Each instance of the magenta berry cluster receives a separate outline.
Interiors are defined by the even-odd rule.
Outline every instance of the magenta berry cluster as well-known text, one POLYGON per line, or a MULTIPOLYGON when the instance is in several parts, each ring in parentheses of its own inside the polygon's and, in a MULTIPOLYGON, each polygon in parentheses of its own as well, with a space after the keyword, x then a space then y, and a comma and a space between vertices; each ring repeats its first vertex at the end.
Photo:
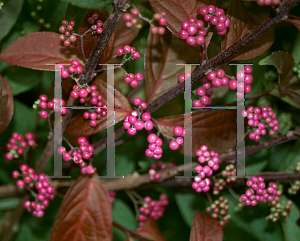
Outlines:
POLYGON ((66 70, 65 67, 62 63, 60 66, 62 79, 63 77, 64 79, 69 77, 69 75, 73 76, 79 74, 81 74, 83 70, 83 69, 78 60, 74 59, 71 62, 71 66, 69 66, 66 70))
POLYGON ((138 218, 140 227, 144 225, 145 222, 149 217, 154 220, 157 220, 162 217, 165 211, 165 208, 168 204, 169 203, 168 198, 166 194, 162 193, 161 195, 160 193, 160 199, 156 201, 151 199, 152 198, 148 196, 144 198, 144 202, 142 206, 139 209, 140 214, 138 218))
POLYGON ((195 172, 199 174, 199 176, 195 177, 193 182, 192 187, 196 192, 207 192, 210 188, 209 186, 211 182, 209 178, 205 178, 211 176, 213 173, 213 171, 217 171, 219 168, 219 154, 213 150, 209 152, 207 147, 206 145, 202 145, 196 152, 197 157, 198 155, 198 160, 200 164, 203 164, 207 162, 207 165, 201 166, 203 165, 197 165, 195 168, 195 172))
POLYGON ((157 35, 163 35, 165 32, 165 26, 167 22, 166 18, 167 14, 164 12, 160 13, 162 14, 156 13, 153 16, 153 20, 156 24, 157 22, 156 26, 151 26, 150 31, 153 35, 159 34, 157 35))
MULTIPOLYGON (((161 178, 161 174, 157 172, 160 170, 165 170, 167 168, 167 164, 160 161, 156 162, 158 163, 151 163, 151 166, 149 170, 149 179, 153 181, 158 180, 161 178)), ((176 167, 176 164, 172 161, 171 161, 168 166, 169 169, 176 167)))
POLYGON ((126 45, 122 48, 118 48, 116 51, 116 55, 119 56, 123 56, 124 54, 124 58, 127 58, 126 54, 130 54, 130 56, 129 58, 133 57, 131 58, 135 59, 139 59, 141 55, 140 54, 138 51, 137 52, 135 47, 128 46, 130 45, 126 45))
POLYGON ((24 150, 29 146, 30 147, 34 147, 36 143, 34 139, 34 135, 31 133, 29 133, 25 134, 25 139, 24 136, 16 132, 13 132, 11 136, 11 137, 6 145, 6 150, 9 152, 5 153, 5 158, 10 161, 14 159, 15 158, 19 158, 19 156, 24 154, 24 150))
POLYGON ((251 180, 247 180, 246 185, 251 188, 247 190, 246 190, 245 194, 241 195, 240 199, 244 204, 253 206, 257 205, 257 202, 261 202, 263 203, 270 202, 271 206, 274 206, 279 202, 281 194, 281 191, 277 190, 277 184, 273 182, 270 182, 268 187, 266 187, 266 185, 264 181, 264 178, 259 176, 260 177, 253 176, 251 180))
MULTIPOLYGON (((152 133, 148 135, 147 140, 149 144, 148 147, 148 149, 146 149, 145 154, 148 157, 152 157, 156 159, 160 159, 162 156, 163 149, 161 147, 163 143, 161 138, 159 138, 159 133, 156 135, 152 133)), ((169 142, 169 148, 172 150, 176 150, 180 147, 179 146, 183 144, 183 138, 185 134, 185 129, 179 126, 175 126, 173 130, 173 134, 178 137, 176 139, 172 137, 173 140, 169 142)))
POLYGON ((256 0, 257 4, 260 6, 265 6, 263 5, 270 6, 274 6, 280 4, 280 0, 256 0))
POLYGON ((102 99, 103 101, 103 96, 97 92, 97 86, 93 85, 85 88, 81 88, 77 85, 73 85, 73 91, 71 91, 70 96, 75 99, 79 97, 79 102, 82 104, 86 102, 86 100, 90 97, 89 102, 90 100, 91 105, 96 106, 97 106, 97 108, 88 110, 83 113, 83 118, 87 120, 91 119, 90 120, 90 126, 93 127, 97 126, 98 122, 96 122, 102 119, 102 117, 107 117, 107 104, 103 104, 102 99))
POLYGON ((143 79, 143 75, 140 73, 136 73, 135 75, 132 73, 128 75, 129 76, 124 77, 124 81, 125 83, 129 83, 132 88, 136 88, 138 85, 138 81, 142 81, 143 79))
POLYGON ((72 19, 69 23, 67 20, 63 20, 62 22, 62 26, 60 26, 59 31, 61 33, 60 38, 61 41, 63 42, 64 46, 69 47, 71 44, 72 43, 76 42, 76 36, 72 33, 74 33, 73 29, 74 30, 75 21, 73 20, 72 19))
POLYGON ((195 107, 199 107, 209 105, 211 104, 211 97, 210 97, 213 93, 213 91, 211 87, 211 83, 209 83, 208 78, 204 77, 201 81, 203 85, 202 87, 197 88, 196 93, 196 95, 200 97, 200 99, 198 100, 193 100, 192 104, 194 108, 195 107))
POLYGON ((135 97, 133 101, 134 105, 139 106, 137 110, 133 110, 130 115, 126 115, 124 118, 123 127, 128 131, 126 132, 130 135, 135 135, 137 131, 144 129, 144 128, 149 131, 153 129, 153 122, 151 121, 151 117, 150 113, 146 112, 142 113, 141 109, 142 110, 144 110, 148 107, 146 103, 141 101, 140 97, 135 97))
POLYGON ((219 8, 212 5, 207 5, 209 6, 204 6, 200 7, 197 11, 197 14, 203 16, 205 21, 210 23, 210 25, 215 26, 217 31, 217 34, 222 36, 226 34, 227 30, 229 27, 231 22, 230 18, 226 17, 225 14, 224 10, 219 8))
POLYGON ((223 227, 230 221, 231 217, 231 215, 227 213, 229 209, 228 200, 221 196, 219 199, 214 201, 210 206, 206 208, 206 212, 212 214, 210 214, 214 219, 218 219, 219 222, 222 227, 223 227))
POLYGON ((156 135, 152 133, 148 135, 147 140, 149 144, 148 147, 148 149, 146 149, 145 154, 146 156, 151 158, 152 156, 155 159, 160 159, 162 157, 163 149, 161 147, 163 143, 161 138, 160 138, 156 135))
POLYGON ((103 27, 103 23, 99 18, 98 20, 99 16, 97 13, 93 13, 95 14, 91 14, 93 15, 87 19, 87 21, 91 26, 92 34, 102 34, 103 30, 102 25, 103 27))
POLYGON ((138 9, 134 8, 132 8, 130 13, 125 13, 123 16, 124 22, 125 20, 125 25, 127 28, 131 28, 132 26, 136 26, 138 23, 138 18, 140 13, 138 9))
MULTIPOLYGON (((39 107, 39 108, 43 109, 39 114, 40 118, 45 119, 49 118, 48 117, 48 111, 44 110, 46 109, 50 110, 55 109, 55 103, 56 99, 52 99, 52 101, 48 101, 47 103, 47 99, 48 99, 46 95, 40 95, 39 99, 34 103, 33 108, 35 109, 39 107)), ((61 113, 62 115, 66 115, 67 113, 67 108, 61 108, 61 113)), ((66 103, 65 102, 62 98, 61 101, 61 105, 62 107, 65 106, 66 103)))
POLYGON ((253 71, 251 66, 247 65, 244 66, 244 71, 238 71, 236 75, 236 79, 233 79, 229 81, 228 85, 229 89, 234 90, 238 89, 237 90, 237 94, 236 96, 238 99, 243 98, 245 91, 245 94, 249 94, 251 91, 251 85, 253 81, 252 71, 253 71))
POLYGON ((58 154, 63 155, 63 159, 64 161, 68 161, 72 160, 81 167, 81 173, 84 174, 91 174, 95 172, 95 168, 91 165, 87 165, 86 161, 88 161, 92 156, 94 152, 94 148, 85 137, 79 137, 78 140, 79 148, 72 148, 72 150, 68 152, 67 152, 65 147, 63 146, 59 147, 57 150, 58 154))
POLYGON ((289 214, 291 210, 292 202, 291 200, 286 201, 288 202, 278 203, 274 206, 270 208, 270 213, 266 218, 267 221, 277 222, 280 218, 281 215, 284 219, 288 218, 289 214))
POLYGON ((193 18, 189 18, 188 21, 183 21, 181 26, 181 30, 179 33, 180 40, 181 39, 186 41, 186 42, 189 46, 200 45, 200 46, 204 44, 206 35, 207 33, 204 26, 204 22, 201 20, 197 20, 196 18, 192 17, 193 18))
POLYGON ((26 186, 31 192, 36 201, 25 200, 23 203, 24 208, 28 210, 33 216, 41 217, 44 216, 44 212, 45 208, 49 206, 49 201, 55 199, 55 191, 54 186, 50 185, 50 179, 44 174, 35 174, 34 170, 25 164, 21 164, 20 167, 20 172, 16 170, 12 172, 12 176, 16 179, 21 177, 22 179, 17 180, 16 184, 18 188, 23 188, 26 186))
POLYGON ((275 135, 275 134, 280 128, 278 124, 278 120, 276 118, 276 113, 274 113, 272 108, 271 107, 263 106, 262 108, 250 106, 243 112, 243 116, 248 118, 248 124, 249 128, 251 128, 253 132, 249 133, 249 138, 252 140, 259 141, 260 139, 260 135, 265 135, 266 133, 266 127, 273 128, 269 131, 269 135, 271 136, 275 135))

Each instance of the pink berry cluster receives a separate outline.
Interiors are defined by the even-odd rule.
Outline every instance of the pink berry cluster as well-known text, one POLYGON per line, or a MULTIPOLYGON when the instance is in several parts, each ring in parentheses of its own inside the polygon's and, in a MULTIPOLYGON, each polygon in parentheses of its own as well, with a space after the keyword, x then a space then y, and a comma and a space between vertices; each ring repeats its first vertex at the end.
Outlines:
MULTIPOLYGON (((39 99, 34 103, 33 107, 35 110, 38 106, 39 107, 42 109, 46 109, 48 108, 50 110, 55 109, 55 103, 56 99, 53 99, 47 103, 47 99, 48 99, 46 95, 40 95, 39 99)), ((46 110, 42 110, 39 114, 40 118, 45 119, 49 118, 48 117, 48 112, 46 110)), ((61 108, 61 113, 62 115, 66 115, 67 113, 67 108, 61 108)), ((62 107, 65 106, 65 102, 62 98, 61 100, 61 103, 62 107)))
POLYGON ((198 101, 197 99, 192 102, 193 107, 199 107, 209 105, 211 104, 211 97, 210 97, 213 93, 213 91, 211 87, 211 83, 209 83, 208 78, 204 77, 201 81, 203 84, 203 86, 196 89, 196 95, 200 97, 200 98, 198 101))
MULTIPOLYGON (((148 147, 148 149, 146 149, 145 154, 148 157, 152 157, 156 159, 160 159, 162 156, 163 150, 161 147, 163 143, 161 138, 159 138, 159 134, 157 135, 156 135, 152 133, 148 135, 147 140, 149 144, 148 147)), ((179 146, 183 144, 183 138, 185 134, 185 130, 181 127, 179 126, 175 126, 173 130, 174 135, 178 137, 176 139, 172 137, 173 140, 169 142, 169 148, 172 150, 176 150, 180 147, 179 146)))
POLYGON ((125 25, 127 28, 131 28, 132 26, 136 26, 138 23, 138 18, 140 13, 138 9, 134 8, 132 8, 130 13, 125 13, 123 16, 124 22, 125 20, 125 25))
POLYGON ((81 173, 84 174, 91 174, 95 172, 95 168, 91 165, 87 165, 85 161, 89 160, 93 154, 94 150, 94 148, 85 137, 79 137, 78 140, 78 144, 81 146, 78 148, 74 148, 70 151, 66 153, 66 148, 63 146, 59 147, 57 151, 59 155, 63 155, 63 160, 68 161, 72 160, 81 167, 81 173))
POLYGON ((16 132, 15 132, 13 133, 12 133, 11 137, 6 145, 6 150, 9 152, 5 153, 5 158, 10 161, 14 159, 15 158, 19 158, 19 156, 24 154, 24 151, 27 146, 32 147, 34 147, 36 143, 34 139, 34 137, 32 133, 29 133, 25 134, 25 139, 24 136, 16 132))
POLYGON ((129 76, 124 77, 124 81, 125 83, 129 83, 132 88, 136 88, 138 85, 138 81, 142 81, 143 79, 143 75, 140 73, 136 73, 135 75, 132 73, 128 75, 129 76))
POLYGON ((103 27, 103 23, 99 18, 98 20, 99 16, 97 13, 93 13, 95 14, 91 14, 93 15, 87 19, 87 21, 91 26, 92 34, 101 34, 103 32, 102 25, 103 27))
POLYGON ((98 122, 97 121, 102 119, 102 117, 106 117, 107 115, 107 104, 103 104, 102 99, 103 101, 103 96, 97 92, 97 86, 93 85, 89 86, 86 88, 81 88, 77 85, 73 85, 73 91, 71 91, 70 96, 75 99, 79 97, 79 101, 81 104, 85 103, 89 96, 89 94, 91 98, 89 100, 92 106, 97 106, 97 108, 86 111, 83 114, 83 118, 87 120, 91 119, 90 120, 90 126, 93 127, 97 126, 98 122))
POLYGON ((68 23, 67 19, 62 21, 62 26, 60 26, 59 31, 61 33, 60 38, 61 41, 63 42, 64 46, 69 47, 71 44, 72 43, 76 42, 76 36, 72 33, 75 31, 73 31, 75 23, 75 22, 76 21, 72 20, 68 23))
POLYGON ((125 59, 127 57, 126 55, 131 53, 130 58, 132 57, 134 59, 139 59, 140 57, 140 53, 136 51, 136 48, 134 47, 128 46, 130 45, 126 45, 122 48, 118 48, 116 51, 116 55, 119 56, 120 56, 124 55, 125 59))
POLYGON ((34 170, 23 163, 20 167, 21 174, 18 170, 12 171, 12 176, 16 179, 21 177, 22 179, 17 180, 16 185, 20 188, 24 188, 25 186, 30 189, 31 193, 35 199, 35 201, 25 200, 23 203, 24 208, 28 210, 34 216, 40 217, 44 216, 44 212, 45 208, 49 206, 49 200, 53 200, 55 197, 55 191, 54 186, 50 185, 50 179, 44 174, 35 174, 34 170))
MULTIPOLYGON (((156 171, 163 170, 165 170, 167 168, 167 164, 160 161, 156 163, 151 163, 151 166, 149 172, 149 179, 153 181, 158 180, 160 180, 161 176, 161 174, 156 171)), ((168 166, 169 169, 176 167, 176 164, 172 161, 171 161, 168 166)))
POLYGON ((246 194, 242 194, 240 199, 244 204, 253 206, 257 205, 257 202, 261 202, 263 203, 270 202, 271 206, 274 206, 279 202, 281 194, 281 191, 277 190, 277 184, 273 182, 270 182, 268 187, 266 189, 266 185, 263 177, 259 177, 253 176, 251 180, 247 180, 246 185, 251 188, 249 189, 244 193, 246 194))
POLYGON ((216 7, 212 5, 207 5, 209 6, 204 6, 200 7, 197 11, 197 14, 202 16, 204 17, 204 21, 209 22, 211 25, 216 26, 217 34, 223 36, 221 35, 225 35, 227 31, 227 28, 229 28, 231 22, 230 18, 226 17, 225 14, 224 10, 216 7))
POLYGON ((69 77, 69 75, 73 76, 79 74, 81 74, 83 70, 82 66, 80 66, 80 64, 78 60, 74 59, 71 62, 71 66, 68 67, 68 69, 65 69, 65 67, 62 63, 60 66, 62 79, 63 77, 64 79, 69 77))
POLYGON ((225 168, 222 172, 222 174, 221 172, 222 177, 226 178, 226 182, 228 183, 232 183, 236 181, 237 180, 236 173, 236 167, 232 164, 230 164, 225 167, 225 168))
POLYGON ((145 154, 146 156, 151 158, 152 156, 155 159, 160 159, 162 157, 163 149, 161 147, 163 143, 161 138, 160 138, 155 134, 152 133, 148 135, 147 140, 149 144, 148 147, 149 148, 145 150, 145 154))
POLYGON ((163 216, 165 209, 165 208, 168 204, 169 203, 168 198, 166 194, 162 193, 161 195, 160 193, 160 199, 156 201, 151 199, 152 198, 148 196, 144 198, 144 202, 142 206, 139 209, 140 214, 138 218, 140 227, 144 225, 144 223, 149 217, 153 219, 153 220, 157 220, 163 216))
POLYGON ((266 133, 266 127, 273 128, 269 131, 269 135, 272 136, 279 130, 278 120, 276 118, 276 113, 274 113, 272 108, 271 107, 263 106, 262 108, 250 106, 243 112, 243 117, 247 117, 248 121, 248 126, 253 129, 253 132, 249 134, 249 138, 252 140, 259 141, 260 139, 260 135, 265 135, 266 133))
POLYGON ((280 218, 280 214, 284 219, 288 218, 288 216, 291 210, 292 201, 290 200, 289 200, 285 203, 278 203, 274 206, 270 208, 270 212, 271 212, 266 218, 267 221, 277 222, 280 218))
POLYGON ((207 192, 210 188, 210 186, 209 186, 211 182, 209 178, 205 178, 211 176, 213 173, 213 171, 217 171, 219 168, 219 154, 213 150, 209 152, 207 145, 203 145, 196 151, 196 156, 197 154, 198 158, 199 163, 203 164, 207 161, 207 165, 203 166, 198 164, 195 168, 195 172, 200 174, 198 175, 200 176, 195 177, 193 182, 192 187, 197 192, 207 192))
POLYGON ((215 195, 219 195, 220 191, 222 191, 224 188, 226 184, 226 183, 224 179, 220 178, 220 180, 219 178, 217 182, 216 180, 213 187, 213 191, 212 194, 215 195))
POLYGON ((258 5, 261 6, 265 6, 263 5, 270 6, 274 6, 280 4, 280 0, 256 0, 258 5))
POLYGON ((151 21, 155 21, 157 24, 157 26, 151 26, 150 31, 153 35, 159 34, 157 35, 163 35, 165 32, 165 27, 162 26, 165 26, 167 22, 166 18, 167 14, 164 12, 160 13, 162 14, 156 13, 153 16, 153 20, 151 21))
POLYGON ((204 26, 204 22, 202 20, 198 20, 195 18, 189 18, 188 21, 183 21, 181 26, 181 30, 179 33, 179 35, 180 39, 185 40, 188 45, 193 46, 197 44, 198 45, 203 45, 205 41, 206 31, 204 26))
POLYGON ((218 219, 218 220, 221 226, 223 227, 230 221, 231 217, 231 215, 229 214, 227 214, 228 209, 229 211, 228 200, 221 196, 219 199, 214 201, 210 206, 206 208, 206 212, 209 213, 211 213, 211 216, 215 219, 219 218, 218 219))
POLYGON ((237 90, 237 92, 236 97, 239 99, 243 97, 245 91, 245 94, 249 94, 251 91, 251 85, 253 81, 252 71, 253 71, 251 66, 247 65, 244 66, 244 71, 238 71, 236 75, 236 79, 232 79, 228 84, 229 89, 234 90, 238 89, 237 90))
POLYGON ((109 199, 112 204, 115 200, 115 195, 116 195, 115 191, 110 191, 108 192, 109 196, 109 199))
POLYGON ((137 131, 144 129, 144 128, 149 131, 153 129, 153 122, 151 121, 151 117, 150 113, 146 112, 142 113, 141 110, 145 110, 147 108, 147 104, 146 103, 141 101, 140 97, 135 97, 133 101, 134 105, 138 106, 140 107, 136 110, 131 111, 131 115, 127 115, 124 117, 123 128, 126 129, 128 134, 131 135, 135 135, 137 131))

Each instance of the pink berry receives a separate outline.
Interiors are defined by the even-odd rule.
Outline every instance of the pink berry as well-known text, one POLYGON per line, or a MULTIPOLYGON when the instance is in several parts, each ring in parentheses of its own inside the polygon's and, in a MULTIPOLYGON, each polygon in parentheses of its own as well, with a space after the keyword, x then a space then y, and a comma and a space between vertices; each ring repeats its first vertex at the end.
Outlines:
POLYGON ((133 104, 137 106, 141 103, 141 99, 139 97, 135 97, 133 100, 133 104))
POLYGON ((139 10, 135 8, 134 7, 131 11, 131 14, 134 16, 138 16, 139 14, 139 10))
POLYGON ((181 30, 179 33, 179 35, 180 39, 184 40, 187 39, 188 35, 187 31, 185 30, 181 30))
POLYGON ((237 87, 237 81, 235 80, 231 80, 228 85, 228 86, 231 90, 235 90, 237 87))
POLYGON ((186 43, 190 46, 194 46, 196 43, 196 41, 194 37, 190 36, 188 38, 187 36, 186 43))
POLYGON ((154 144, 157 140, 157 136, 154 134, 149 134, 147 138, 147 141, 152 144, 153 142, 154 144))
POLYGON ((88 91, 86 89, 82 88, 83 89, 80 89, 78 93, 79 97, 84 98, 86 98, 88 94, 88 91))
POLYGON ((127 13, 126 13, 123 15, 123 19, 127 22, 128 22, 132 19, 131 14, 127 13))
POLYGON ((208 10, 206 6, 204 6, 200 7, 197 11, 197 14, 200 15, 204 16, 208 14, 208 10))
POLYGON ((129 45, 125 45, 123 48, 124 52, 127 54, 131 52, 131 47, 129 45))
POLYGON ((41 117, 39 118, 45 119, 49 116, 48 115, 47 111, 41 111, 39 116, 41 117))
POLYGON ((177 127, 174 127, 173 131, 174 135, 179 136, 181 136, 183 132, 183 128, 179 126, 175 126, 177 127))
POLYGON ((158 27, 158 33, 159 35, 163 35, 165 32, 165 28, 163 27, 158 27))
POLYGON ((143 75, 141 73, 137 73, 135 74, 135 78, 138 82, 139 81, 143 80, 143 75))
POLYGON ((150 32, 154 35, 158 33, 158 27, 154 26, 153 26, 150 28, 150 32))
POLYGON ((164 26, 167 22, 165 18, 160 18, 158 22, 159 22, 159 24, 163 26, 163 24, 164 26))
POLYGON ((69 74, 70 73, 66 70, 62 70, 61 73, 62 78, 68 78, 69 74))
POLYGON ((145 127, 145 129, 149 131, 153 129, 153 122, 149 120, 150 121, 146 121, 144 125, 145 127))
POLYGON ((136 133, 136 129, 132 128, 129 128, 127 131, 128 134, 131 135, 135 135, 136 133))
POLYGON ((172 150, 177 150, 179 146, 179 144, 175 141, 171 141, 169 144, 169 148, 172 150))
POLYGON ((135 59, 139 59, 140 57, 140 53, 139 52, 135 52, 133 55, 134 60, 135 59))
POLYGON ((145 121, 149 121, 151 119, 151 115, 147 112, 146 112, 142 114, 142 120, 145 121))

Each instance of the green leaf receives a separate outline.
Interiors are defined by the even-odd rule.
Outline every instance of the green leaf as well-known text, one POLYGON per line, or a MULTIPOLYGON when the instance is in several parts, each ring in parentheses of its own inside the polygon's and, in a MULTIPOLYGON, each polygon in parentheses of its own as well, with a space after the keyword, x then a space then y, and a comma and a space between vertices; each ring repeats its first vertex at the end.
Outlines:
POLYGON ((262 171, 266 166, 268 162, 267 158, 266 160, 258 162, 254 162, 254 163, 252 162, 249 164, 246 163, 245 167, 247 174, 252 174, 262 171))
POLYGON ((79 25, 83 18, 86 12, 86 9, 83 9, 73 5, 71 3, 67 3, 67 6, 64 19, 68 21, 75 20, 75 24, 76 23, 74 27, 74 31, 77 32, 79 25))
POLYGON ((34 115, 35 117, 35 111, 34 109, 29 107, 18 100, 14 100, 14 114, 11 122, 9 128, 12 128, 12 130, 19 133, 23 135, 27 133, 27 132, 31 132, 34 131, 35 124, 35 120, 34 115))
POLYGON ((12 87, 13 93, 15 95, 28 91, 32 89, 38 85, 40 80, 41 74, 40 76, 41 72, 40 71, 36 71, 24 68, 16 67, 12 67, 4 77, 8 80, 12 87))
POLYGON ((1 28, 0 35, 0 41, 8 34, 16 22, 20 13, 22 9, 23 4, 23 0, 9 0, 4 6, 2 10, 1 9, 0 20, 0 24, 1 28))
POLYGON ((281 51, 277 51, 279 52, 273 52, 272 54, 265 58, 261 60, 258 64, 261 65, 272 65, 276 67, 278 74, 282 75, 282 77, 280 80, 280 81, 282 85, 287 82, 292 78, 293 74, 292 68, 293 68, 295 64, 293 58, 289 53, 281 51))
POLYGON ((291 52, 291 54, 294 58, 295 63, 298 63, 300 60, 300 33, 298 33, 292 49, 291 52))
POLYGON ((195 213, 195 210, 205 210, 206 207, 210 205, 207 199, 202 197, 198 194, 198 193, 195 192, 191 193, 179 193, 175 194, 175 199, 181 215, 188 226, 191 227, 192 225, 193 218, 195 213))
POLYGON ((19 203, 19 199, 17 198, 7 198, 5 199, 1 199, 0 202, 0 211, 4 211, 9 209, 13 209, 16 208, 19 203))
POLYGON ((93 9, 104 8, 109 5, 114 1, 112 0, 83 0, 85 1, 79 0, 64 0, 62 1, 68 2, 78 7, 89 9, 93 9))
MULTIPOLYGON (((287 219, 281 219, 281 224, 283 229, 285 241, 298 241, 300 236, 300 228, 298 224, 297 226, 297 221, 299 217, 299 210, 294 202, 291 207, 291 210, 287 219)), ((281 198, 282 201, 285 201, 290 200, 284 195, 282 195, 281 198)))
POLYGON ((283 101, 297 108, 300 108, 300 87, 299 83, 298 78, 294 75, 292 70, 295 64, 292 55, 286 52, 278 51, 279 52, 274 52, 259 62, 259 65, 272 65, 276 67, 277 71, 280 76, 278 85, 276 87, 270 94, 279 98, 283 101))
POLYGON ((287 148, 281 148, 280 151, 286 153, 286 156, 283 158, 281 160, 278 171, 284 171, 288 168, 294 166, 299 160, 300 162, 300 141, 298 141, 293 145, 284 146, 287 148))
POLYGON ((127 228, 127 229, 134 230, 139 227, 135 216, 133 211, 132 210, 124 201, 120 199, 116 199, 114 203, 113 204, 113 220, 117 223, 127 228))

